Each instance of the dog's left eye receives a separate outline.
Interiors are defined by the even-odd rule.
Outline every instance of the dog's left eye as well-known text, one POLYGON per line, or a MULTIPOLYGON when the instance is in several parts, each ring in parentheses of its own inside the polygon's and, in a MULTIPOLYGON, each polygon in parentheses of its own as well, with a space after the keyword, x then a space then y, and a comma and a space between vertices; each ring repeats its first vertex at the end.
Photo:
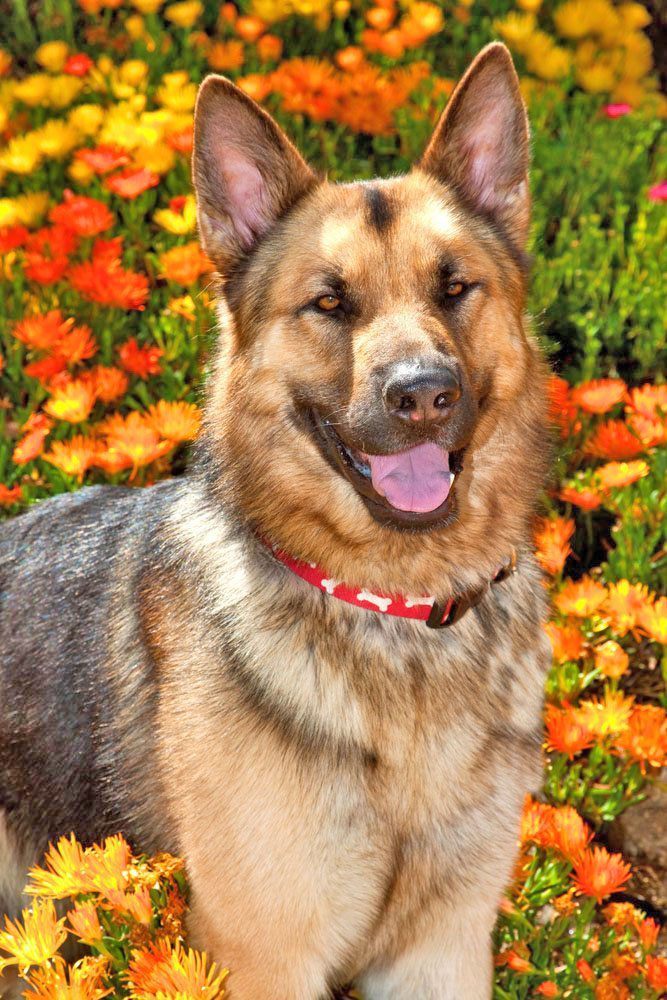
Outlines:
POLYGON ((445 295, 449 298, 455 298, 461 296, 466 291, 467 287, 462 281, 450 281, 445 287, 445 295))
POLYGON ((329 294, 321 297, 317 300, 316 304, 319 309, 324 312, 333 312, 341 306, 341 299, 334 295, 329 294))

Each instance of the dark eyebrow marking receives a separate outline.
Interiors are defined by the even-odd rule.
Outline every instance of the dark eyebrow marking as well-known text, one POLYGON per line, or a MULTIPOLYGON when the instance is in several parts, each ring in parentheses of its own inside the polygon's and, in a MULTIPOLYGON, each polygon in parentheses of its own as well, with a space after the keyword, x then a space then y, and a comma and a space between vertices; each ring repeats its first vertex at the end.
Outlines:
POLYGON ((395 214, 394 207, 387 195, 376 186, 370 186, 365 189, 364 194, 367 210, 368 220, 371 226, 379 232, 386 230, 393 222, 395 214))

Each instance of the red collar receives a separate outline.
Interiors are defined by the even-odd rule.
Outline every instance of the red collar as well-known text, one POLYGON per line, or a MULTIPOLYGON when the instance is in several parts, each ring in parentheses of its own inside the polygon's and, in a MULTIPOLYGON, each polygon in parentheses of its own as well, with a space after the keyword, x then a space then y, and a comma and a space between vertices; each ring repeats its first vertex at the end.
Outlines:
POLYGON ((364 609, 399 617, 421 620, 430 628, 441 628, 450 626, 457 622, 467 610, 480 602, 490 585, 505 579, 516 570, 516 554, 513 550, 510 557, 489 582, 479 589, 449 598, 443 603, 432 596, 411 597, 398 595, 388 595, 381 592, 371 592, 331 578, 316 564, 298 560, 279 548, 267 542, 275 557, 295 574, 328 595, 364 609))

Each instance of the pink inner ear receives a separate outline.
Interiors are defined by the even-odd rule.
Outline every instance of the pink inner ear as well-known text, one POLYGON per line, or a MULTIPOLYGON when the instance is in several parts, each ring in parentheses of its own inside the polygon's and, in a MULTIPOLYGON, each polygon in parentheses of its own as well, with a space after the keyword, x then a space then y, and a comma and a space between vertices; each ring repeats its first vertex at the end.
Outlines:
POLYGON ((482 208, 492 209, 497 207, 505 200, 507 183, 507 171, 505 141, 502 127, 506 124, 504 115, 499 112, 492 118, 487 116, 467 138, 466 150, 469 167, 469 186, 475 200, 482 208))
POLYGON ((266 184, 259 170, 251 160, 238 149, 225 147, 221 167, 226 187, 225 206, 244 249, 249 250, 258 238, 268 230, 272 220, 267 201, 266 184))

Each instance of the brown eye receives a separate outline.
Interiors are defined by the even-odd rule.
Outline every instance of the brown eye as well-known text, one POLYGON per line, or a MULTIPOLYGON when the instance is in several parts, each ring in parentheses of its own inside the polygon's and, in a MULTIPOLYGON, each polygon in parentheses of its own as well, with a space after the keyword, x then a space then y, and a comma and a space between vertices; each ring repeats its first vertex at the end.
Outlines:
POLYGON ((461 295, 465 290, 465 286, 463 282, 458 281, 454 281, 448 283, 446 287, 445 292, 448 297, 457 297, 461 295))
POLYGON ((341 304, 341 300, 337 297, 333 295, 325 295, 317 300, 317 305, 320 310, 327 312, 331 312, 338 308, 341 304))

